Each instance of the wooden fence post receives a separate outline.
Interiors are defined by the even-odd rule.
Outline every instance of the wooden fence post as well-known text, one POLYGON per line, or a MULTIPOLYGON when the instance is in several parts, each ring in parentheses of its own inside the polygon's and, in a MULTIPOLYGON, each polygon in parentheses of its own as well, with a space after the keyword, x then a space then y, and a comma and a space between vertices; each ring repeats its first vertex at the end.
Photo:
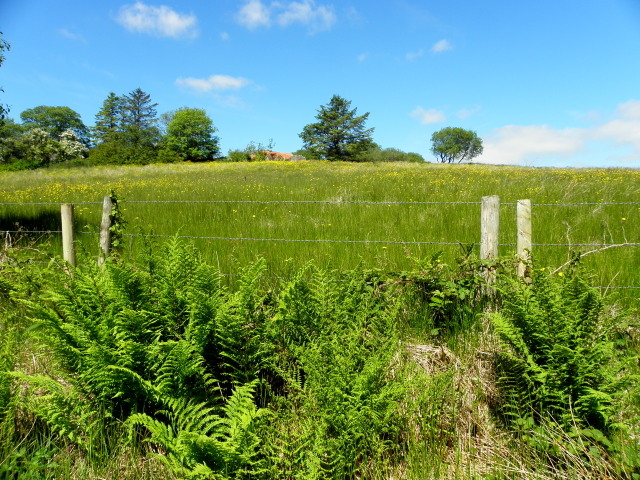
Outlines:
POLYGON ((64 260, 74 267, 76 266, 76 260, 73 225, 74 221, 74 208, 72 204, 62 204, 61 207, 62 234, 63 254, 64 260))
POLYGON ((517 268, 517 275, 526 280, 530 278, 530 267, 532 244, 531 202, 528 198, 523 200, 518 200, 516 212, 517 216, 517 253, 519 260, 517 268))
POLYGON ((112 215, 113 209, 113 201, 111 196, 105 196, 103 202, 103 207, 100 234, 100 246, 101 254, 98 260, 98 264, 102 265, 106 259, 110 255, 111 245, 112 247, 111 238, 112 215))
MULTIPOLYGON (((481 217, 481 232, 480 255, 481 260, 490 260, 498 257, 499 216, 500 204, 499 196, 482 196, 481 217)), ((487 269, 485 281, 490 285, 495 282, 495 275, 493 271, 487 269)))

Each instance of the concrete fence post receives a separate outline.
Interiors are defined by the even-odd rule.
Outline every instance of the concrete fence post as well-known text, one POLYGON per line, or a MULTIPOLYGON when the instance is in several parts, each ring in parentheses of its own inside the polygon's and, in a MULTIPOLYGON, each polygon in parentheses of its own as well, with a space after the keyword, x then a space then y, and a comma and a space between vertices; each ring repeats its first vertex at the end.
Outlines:
POLYGON ((525 280, 530 279, 530 266, 532 246, 532 229, 531 206, 531 200, 525 199, 523 200, 518 200, 516 209, 517 219, 517 255, 519 260, 517 268, 517 275, 525 280))
POLYGON ((101 266, 110 254, 112 244, 111 231, 112 224, 113 200, 110 196, 105 196, 103 202, 103 207, 100 231, 100 249, 101 253, 97 263, 101 266))
POLYGON ((62 233, 63 255, 64 260, 74 267, 76 266, 76 257, 74 239, 74 232, 73 228, 74 220, 74 206, 71 204, 61 204, 61 211, 62 233))
MULTIPOLYGON (((500 201, 499 196, 494 195, 482 197, 481 212, 481 231, 480 254, 481 260, 490 260, 498 257, 499 234, 499 221, 500 201)), ((491 269, 487 269, 485 281, 490 285, 495 282, 495 274, 491 269)))

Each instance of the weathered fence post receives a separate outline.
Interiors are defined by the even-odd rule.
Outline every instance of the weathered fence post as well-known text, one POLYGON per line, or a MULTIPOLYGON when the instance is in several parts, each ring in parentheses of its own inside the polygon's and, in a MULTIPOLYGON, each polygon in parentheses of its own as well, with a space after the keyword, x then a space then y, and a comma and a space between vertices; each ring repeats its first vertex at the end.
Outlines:
POLYGON ((63 255, 64 260, 74 267, 76 266, 76 260, 73 225, 74 221, 74 208, 72 204, 61 204, 61 211, 62 233, 63 255))
MULTIPOLYGON (((500 201, 499 196, 482 196, 481 215, 481 232, 480 255, 481 260, 490 260, 498 257, 499 214, 500 206, 500 201)), ((495 279, 495 274, 491 269, 487 269, 485 281, 490 285, 494 283, 495 279)))
POLYGON ((531 202, 528 198, 523 200, 518 200, 516 209, 517 219, 517 253, 519 260, 517 268, 517 275, 526 280, 530 278, 530 267, 532 244, 531 202))
POLYGON ((103 207, 100 231, 100 246, 101 254, 98 260, 98 264, 102 265, 106 259, 110 254, 112 244, 111 239, 112 214, 113 212, 113 199, 109 196, 105 196, 103 202, 103 207))

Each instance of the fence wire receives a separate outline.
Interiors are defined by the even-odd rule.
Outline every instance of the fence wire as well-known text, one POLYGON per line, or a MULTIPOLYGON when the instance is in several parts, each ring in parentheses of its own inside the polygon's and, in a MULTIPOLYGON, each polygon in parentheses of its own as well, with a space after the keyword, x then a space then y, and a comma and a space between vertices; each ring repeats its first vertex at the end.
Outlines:
MULTIPOLYGON (((121 204, 231 204, 267 204, 271 205, 284 204, 289 205, 298 204, 335 205, 378 205, 382 206, 393 205, 481 205, 483 202, 473 201, 352 201, 308 200, 202 200, 198 201, 190 200, 152 200, 124 201, 120 200, 121 204)), ((431 245, 440 246, 463 245, 477 245, 479 242, 440 242, 418 241, 368 240, 297 239, 239 237, 199 236, 185 236, 150 234, 124 234, 125 237, 175 238, 197 240, 241 241, 258 242, 328 243, 337 244, 375 244, 398 245, 431 245)), ((587 202, 565 203, 532 203, 532 207, 610 206, 639 206, 640 202, 587 202)), ((0 206, 61 206, 66 202, 1 202, 0 206)), ((559 247, 563 248, 580 247, 604 247, 607 245, 590 243, 566 244, 553 244, 535 243, 532 247, 559 247)), ((61 230, 6 230, 1 233, 31 235, 62 234, 61 230)), ((613 286, 605 287, 601 286, 596 288, 602 289, 635 290, 640 289, 640 286, 613 286)), ((73 205, 102 205, 104 202, 74 202, 73 205)), ((498 243, 502 247, 514 247, 516 243, 498 243)), ((99 233, 82 231, 76 233, 88 235, 99 235, 99 233)), ((504 202, 499 206, 516 206, 518 203, 504 202)), ((638 247, 640 243, 629 243, 624 246, 638 247)), ((234 276, 229 273, 225 276, 234 276)))
MULTIPOLYGON (((481 205, 482 202, 474 201, 362 201, 358 200, 350 201, 314 200, 120 200, 120 204, 236 204, 240 203, 245 204, 320 204, 339 205, 346 204, 383 205, 481 205)), ((548 206, 557 207, 580 206, 599 206, 632 205, 640 205, 640 202, 587 202, 565 203, 536 203, 532 202, 532 206, 548 206)), ((102 202, 0 202, 0 206, 59 206, 65 203, 72 203, 75 205, 102 205, 102 202)), ((500 206, 516 206, 518 203, 510 202, 501 202, 500 206)))

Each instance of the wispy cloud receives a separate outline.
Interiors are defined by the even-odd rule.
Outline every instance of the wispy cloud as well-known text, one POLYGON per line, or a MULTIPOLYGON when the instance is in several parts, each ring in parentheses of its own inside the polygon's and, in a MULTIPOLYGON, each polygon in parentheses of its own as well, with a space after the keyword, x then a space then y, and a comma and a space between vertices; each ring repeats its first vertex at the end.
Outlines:
POLYGON ((628 165, 640 166, 640 101, 631 100, 618 105, 615 113, 610 119, 586 128, 575 128, 555 129, 546 125, 536 125, 524 126, 510 125, 496 129, 487 136, 484 143, 484 152, 478 161, 495 164, 532 164, 560 159, 578 164, 582 162, 581 157, 587 149, 599 144, 602 151, 607 151, 619 166, 628 165), (623 152, 623 154, 615 152, 617 146, 623 152))
POLYGON ((176 85, 187 88, 197 93, 204 93, 216 91, 239 90, 251 84, 250 80, 240 77, 234 77, 226 75, 212 75, 207 78, 195 78, 191 77, 183 78, 181 77, 175 80, 176 85))
POLYGON ((443 111, 432 109, 426 110, 419 106, 411 112, 411 116, 418 119, 421 124, 430 124, 441 123, 446 121, 446 117, 443 111))
POLYGON ((258 0, 249 0, 242 6, 237 15, 237 21, 246 28, 253 29, 260 27, 269 27, 275 24, 282 27, 286 27, 296 24, 306 26, 311 34, 321 31, 328 30, 337 22, 337 17, 331 5, 317 5, 315 0, 307 0, 287 2, 274 1, 268 4, 258 0))
POLYGON ((159 6, 148 5, 141 2, 137 2, 132 5, 125 5, 121 7, 117 16, 116 21, 130 31, 163 37, 178 38, 192 38, 197 36, 197 19, 195 15, 191 14, 182 14, 175 11, 171 8, 163 5, 159 6))
POLYGON ((361 53, 357 58, 359 62, 363 62, 367 60, 370 56, 370 54, 368 53, 361 53))
POLYGON ((412 61, 424 55, 424 49, 421 49, 415 52, 410 52, 405 55, 405 57, 408 61, 412 61))
POLYGON ((472 116, 476 113, 480 111, 482 108, 481 106, 476 106, 476 107, 464 109, 459 110, 457 113, 458 118, 462 119, 466 119, 472 116))
POLYGON ((436 54, 443 53, 445 52, 453 49, 453 45, 447 40, 446 39, 442 39, 434 44, 431 49, 431 52, 436 54))
POLYGON ((58 32, 62 37, 75 41, 79 41, 85 43, 86 43, 86 41, 84 37, 80 34, 75 33, 65 28, 62 28, 58 30, 58 32))

